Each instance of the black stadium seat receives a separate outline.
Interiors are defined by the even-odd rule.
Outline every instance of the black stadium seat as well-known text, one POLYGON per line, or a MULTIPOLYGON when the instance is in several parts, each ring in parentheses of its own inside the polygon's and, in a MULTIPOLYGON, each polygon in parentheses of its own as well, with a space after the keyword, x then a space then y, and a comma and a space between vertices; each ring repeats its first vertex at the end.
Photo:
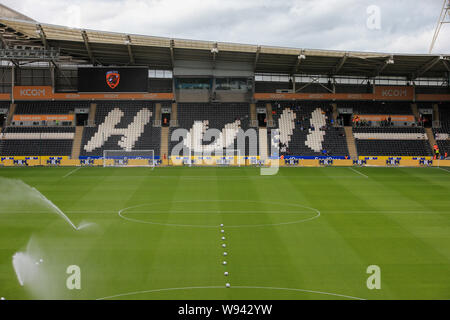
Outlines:
POLYGON ((338 127, 334 127, 331 122, 332 116, 330 102, 310 101, 303 101, 299 102, 280 102, 272 103, 273 117, 276 127, 279 127, 279 119, 284 110, 288 108, 294 112, 296 116, 294 129, 286 152, 280 152, 285 155, 300 156, 324 156, 325 154, 320 151, 313 150, 306 145, 307 138, 310 133, 309 128, 311 125, 311 118, 313 111, 319 108, 326 118, 326 126, 323 128, 315 128, 315 130, 319 130, 324 132, 323 140, 321 149, 327 151, 328 155, 333 156, 338 156, 343 157, 348 156, 348 150, 344 130, 344 128, 338 127))
POLYGON ((99 129, 98 127, 103 123, 110 112, 115 109, 120 109, 124 114, 120 121, 116 126, 116 128, 127 128, 133 121, 138 112, 145 108, 151 111, 152 115, 150 118, 150 122, 145 125, 143 133, 139 135, 139 137, 132 150, 154 150, 155 156, 159 156, 160 150, 161 128, 157 127, 153 127, 154 113, 154 103, 146 101, 101 101, 97 103, 95 122, 95 127, 85 127, 84 129, 80 154, 82 156, 103 156, 103 150, 124 150, 118 143, 122 136, 120 135, 112 135, 102 146, 91 151, 86 151, 84 147, 86 146, 99 129))
MULTIPOLYGON (((208 120, 208 128, 213 128, 222 131, 226 124, 230 124, 238 120, 240 121, 240 128, 245 131, 249 129, 249 104, 245 103, 222 103, 218 104, 202 103, 178 103, 178 118, 179 128, 183 128, 189 130, 193 127, 194 122, 208 120)), ((245 155, 258 155, 258 145, 252 146, 250 148, 248 141, 246 141, 245 155)), ((179 141, 169 141, 170 149, 171 150, 181 141, 181 137, 179 141)), ((235 139, 232 149, 237 149, 237 142, 235 139)), ((171 128, 171 133, 173 132, 178 128, 171 128)), ((244 150, 241 150, 241 155, 244 155, 244 150)), ((208 142, 203 143, 208 145, 208 142)))
POLYGON ((390 127, 387 128, 383 127, 376 128, 360 127, 358 128, 353 128, 358 154, 361 156, 431 156, 432 152, 428 140, 423 139, 419 139, 408 140, 402 139, 402 134, 410 134, 414 136, 421 137, 425 134, 425 130, 422 128, 402 127, 398 128, 390 127), (366 139, 358 138, 358 134, 368 134, 366 139), (378 138, 370 138, 370 134, 377 134, 378 138), (383 139, 383 135, 385 135, 385 139, 383 139), (390 139, 386 138, 390 135, 390 139))

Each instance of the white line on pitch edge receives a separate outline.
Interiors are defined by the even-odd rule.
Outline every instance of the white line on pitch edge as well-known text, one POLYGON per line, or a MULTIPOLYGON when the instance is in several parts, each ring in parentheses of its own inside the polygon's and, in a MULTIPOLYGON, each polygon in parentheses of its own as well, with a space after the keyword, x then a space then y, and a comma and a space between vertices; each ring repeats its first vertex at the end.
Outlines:
POLYGON ((80 167, 78 167, 68 173, 64 176, 62 177, 63 179, 67 177, 80 169, 82 168, 80 167))
POLYGON ((447 172, 450 173, 450 171, 446 169, 439 167, 436 168, 447 172))
POLYGON ((366 178, 370 178, 368 176, 351 167, 347 167, 354 172, 359 174, 360 175, 361 175, 366 178))

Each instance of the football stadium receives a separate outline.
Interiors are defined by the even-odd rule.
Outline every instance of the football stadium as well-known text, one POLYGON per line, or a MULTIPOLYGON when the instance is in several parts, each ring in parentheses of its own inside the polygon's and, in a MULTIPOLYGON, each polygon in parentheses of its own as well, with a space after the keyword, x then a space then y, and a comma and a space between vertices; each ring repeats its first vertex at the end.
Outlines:
MULTIPOLYGON (((450 54, 384 53, 379 52, 309 49, 152 36, 150 30, 135 34, 78 28, 42 23, 2 4, 0 10, 0 295, 2 300, 403 300, 450 300, 450 54)), ((442 25, 450 9, 450 2, 444 1, 442 25)), ((438 36, 448 42, 448 33, 438 36)))

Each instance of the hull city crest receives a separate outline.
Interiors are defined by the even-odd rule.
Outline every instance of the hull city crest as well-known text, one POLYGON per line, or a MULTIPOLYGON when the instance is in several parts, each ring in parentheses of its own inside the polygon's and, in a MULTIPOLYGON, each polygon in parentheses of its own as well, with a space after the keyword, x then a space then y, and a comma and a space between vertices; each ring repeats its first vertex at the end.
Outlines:
POLYGON ((115 89, 118 85, 120 81, 120 75, 118 71, 108 71, 106 74, 106 82, 108 86, 112 89, 115 89))

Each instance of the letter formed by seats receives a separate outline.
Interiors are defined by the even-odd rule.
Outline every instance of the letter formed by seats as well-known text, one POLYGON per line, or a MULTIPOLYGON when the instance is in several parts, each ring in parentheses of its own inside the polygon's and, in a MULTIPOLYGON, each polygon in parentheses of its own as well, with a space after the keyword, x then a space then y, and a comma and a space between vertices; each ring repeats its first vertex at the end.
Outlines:
POLYGON ((67 279, 66 282, 66 287, 70 290, 81 290, 81 270, 79 266, 75 265, 71 265, 67 267, 66 272, 66 273, 70 275, 67 279))
POLYGON ((381 289, 381 270, 379 266, 375 265, 370 265, 372 266, 368 266, 366 272, 367 274, 371 274, 368 278, 366 283, 369 290, 377 289, 377 290, 381 289))
POLYGON ((106 116, 104 122, 98 126, 98 130, 84 147, 84 151, 91 152, 97 148, 101 148, 111 136, 114 136, 118 135, 122 137, 117 144, 124 150, 132 150, 135 144, 143 133, 145 127, 150 121, 152 113, 148 108, 144 108, 139 111, 134 118, 132 123, 129 124, 127 128, 116 128, 124 115, 123 111, 118 108, 115 108, 106 116))

